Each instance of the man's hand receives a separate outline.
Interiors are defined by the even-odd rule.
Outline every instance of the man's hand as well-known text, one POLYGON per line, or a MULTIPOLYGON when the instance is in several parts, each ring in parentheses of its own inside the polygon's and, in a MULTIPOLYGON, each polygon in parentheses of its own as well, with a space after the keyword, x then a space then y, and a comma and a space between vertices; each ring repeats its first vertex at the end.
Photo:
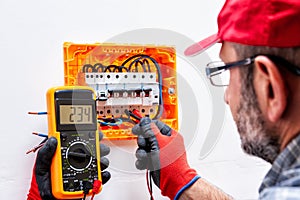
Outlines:
POLYGON ((161 190, 163 195, 167 196, 172 199, 178 199, 182 192, 194 183, 199 177, 194 169, 191 169, 187 162, 185 149, 183 139, 181 135, 160 121, 153 121, 148 118, 142 118, 139 124, 135 125, 132 130, 133 133, 138 136, 137 142, 139 147, 136 152, 137 161, 136 162, 136 168, 141 170, 145 169, 149 169, 154 182, 161 190))
MULTIPOLYGON (((51 180, 50 169, 53 155, 54 155, 57 145, 57 140, 51 136, 45 144, 38 152, 35 165, 33 171, 31 183, 31 188, 30 188, 27 200, 37 200, 41 199, 46 200, 55 200, 52 194, 51 185, 51 180)), ((103 171, 109 166, 109 160, 105 156, 109 154, 110 148, 104 144, 100 144, 100 148, 101 160, 100 158, 101 168, 102 184, 105 184, 109 180, 111 176, 108 171, 103 171)), ((100 137, 100 141, 103 137, 103 134, 99 130, 100 137)))

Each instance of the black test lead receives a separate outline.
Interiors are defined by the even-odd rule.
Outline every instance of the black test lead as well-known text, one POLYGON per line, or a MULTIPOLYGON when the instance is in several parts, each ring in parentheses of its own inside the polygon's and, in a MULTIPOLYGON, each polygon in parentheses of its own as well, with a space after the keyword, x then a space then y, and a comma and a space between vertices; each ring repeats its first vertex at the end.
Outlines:
MULTIPOLYGON (((141 113, 137 110, 135 109, 132 111, 126 109, 125 112, 125 114, 129 117, 131 117, 135 120, 133 120, 136 124, 140 122, 140 121, 143 117, 141 113)), ((146 172, 146 179, 148 191, 150 195, 150 200, 154 200, 153 194, 152 183, 151 175, 150 170, 147 169, 146 172)))

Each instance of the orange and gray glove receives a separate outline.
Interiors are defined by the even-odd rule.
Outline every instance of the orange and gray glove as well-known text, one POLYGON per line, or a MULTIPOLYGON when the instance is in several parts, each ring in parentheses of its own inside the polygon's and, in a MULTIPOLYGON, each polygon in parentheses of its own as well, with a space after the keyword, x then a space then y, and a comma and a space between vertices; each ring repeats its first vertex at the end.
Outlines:
POLYGON ((190 168, 187 162, 183 138, 180 134, 160 121, 154 121, 149 118, 142 118, 139 123, 132 128, 132 133, 138 136, 137 140, 138 146, 136 153, 137 160, 135 164, 137 169, 143 170, 144 169, 148 169, 154 182, 161 190, 162 195, 167 196, 171 199, 178 199, 182 192, 196 182, 200 177, 194 169, 190 168))
MULTIPOLYGON (((35 165, 33 169, 31 184, 28 195, 27 200, 55 200, 52 194, 51 185, 51 181, 50 168, 51 164, 57 145, 57 140, 51 136, 45 144, 38 152, 36 159, 35 165)), ((109 180, 111 176, 108 171, 102 171, 107 168, 109 164, 109 160, 105 156, 109 154, 110 148, 104 144, 100 144, 100 150, 101 156, 100 160, 101 168, 102 184, 105 184, 109 180)), ((100 131, 100 140, 102 139, 103 135, 100 131)))

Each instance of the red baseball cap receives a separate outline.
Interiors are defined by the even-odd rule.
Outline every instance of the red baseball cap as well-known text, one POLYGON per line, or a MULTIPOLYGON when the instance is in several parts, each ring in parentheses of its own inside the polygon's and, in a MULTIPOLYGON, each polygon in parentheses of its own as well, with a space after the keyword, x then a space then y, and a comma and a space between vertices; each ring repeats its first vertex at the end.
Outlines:
POLYGON ((226 41, 255 46, 283 47, 300 47, 300 0, 227 0, 225 3, 218 16, 218 33, 211 36, 187 48, 184 53, 187 56, 192 56, 201 53, 214 44, 218 42, 226 41))

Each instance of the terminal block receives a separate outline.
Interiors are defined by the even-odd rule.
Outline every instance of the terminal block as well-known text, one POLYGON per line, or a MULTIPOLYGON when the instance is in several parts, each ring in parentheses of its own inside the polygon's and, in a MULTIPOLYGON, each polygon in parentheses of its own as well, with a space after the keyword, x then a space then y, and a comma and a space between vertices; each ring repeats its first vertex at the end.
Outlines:
POLYGON ((96 106, 98 121, 106 139, 131 139, 137 137, 131 134, 131 129, 135 123, 126 115, 126 111, 138 110, 141 115, 160 120, 166 123, 174 129, 178 129, 177 81, 176 76, 176 55, 175 48, 170 46, 138 45, 110 44, 103 43, 87 44, 77 44, 66 42, 64 45, 64 65, 65 85, 80 85, 92 87, 96 93, 96 106))

